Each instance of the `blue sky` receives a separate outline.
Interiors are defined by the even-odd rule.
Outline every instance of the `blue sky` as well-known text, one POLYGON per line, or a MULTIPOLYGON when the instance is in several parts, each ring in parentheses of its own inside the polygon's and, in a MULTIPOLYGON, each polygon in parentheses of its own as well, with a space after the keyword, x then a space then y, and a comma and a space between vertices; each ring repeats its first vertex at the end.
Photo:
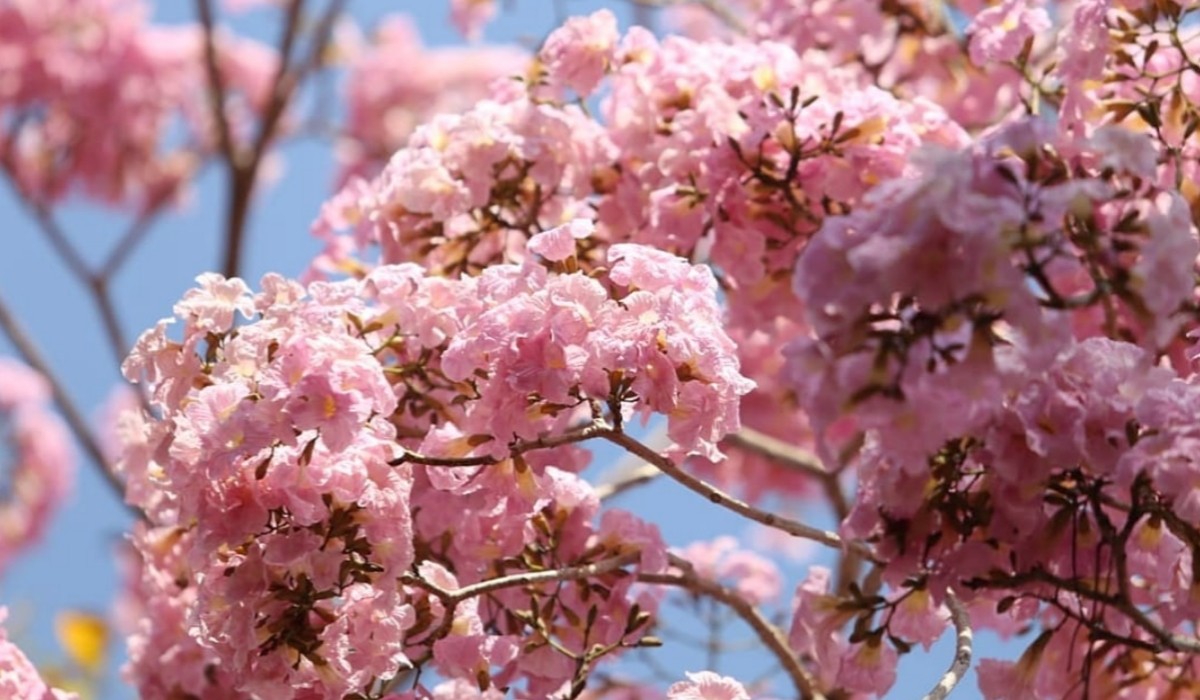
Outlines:
MULTIPOLYGON (((90 464, 81 464, 74 496, 55 521, 43 546, 22 558, 0 577, 0 601, 11 608, 9 627, 37 662, 52 661, 59 655, 51 632, 54 611, 67 607, 107 612, 119 582, 112 554, 129 523, 129 517, 90 464)), ((93 416, 120 379, 87 294, 67 272, 7 188, 0 188, 0 238, 0 297, 13 308, 85 413, 93 416)), ((171 312, 171 306, 201 272, 217 267, 223 184, 216 168, 207 169, 189 202, 159 224, 116 282, 113 291, 129 339, 171 312)), ((282 180, 258 196, 251 224, 244 276, 253 283, 266 271, 297 275, 320 248, 307 232, 321 202, 329 196, 334 174, 330 152, 324 145, 308 141, 289 146, 284 152, 282 180)), ((659 483, 622 498, 619 505, 657 521, 670 544, 680 545, 726 533, 744 534, 744 524, 672 484, 659 483)), ((72 201, 57 212, 72 240, 92 262, 102 259, 129 221, 118 213, 72 201)), ((356 15, 368 23, 387 11, 405 11, 415 15, 428 45, 458 42, 446 21, 446 2, 366 2, 350 3, 356 15)), ((546 0, 518 0, 486 33, 489 41, 541 36, 554 22, 546 0)), ((891 697, 914 697, 926 692, 950 661, 951 643, 949 634, 930 654, 915 653, 902 663, 902 677, 891 697)), ((703 658, 667 647, 658 656, 663 665, 679 673, 703 668, 703 658)), ((191 2, 157 2, 156 19, 172 23, 191 21, 191 2)), ((237 18, 239 31, 269 37, 272 13, 259 11, 237 18)), ((753 677, 765 665, 761 657, 742 655, 736 665, 724 666, 721 671, 753 677)), ((587 12, 607 3, 574 0, 560 3, 574 13, 587 12)), ((132 692, 110 679, 104 698, 132 698, 132 692)), ((805 520, 829 526, 824 507, 815 503, 805 520)), ((802 575, 802 569, 790 564, 785 590, 790 591, 802 575)), ((977 698, 973 677, 953 697, 977 698)), ((627 3, 610 3, 627 26, 630 14, 627 3)), ((14 354, 7 340, 0 336, 0 354, 14 354)), ((612 463, 612 452, 600 453, 600 463, 612 463)))

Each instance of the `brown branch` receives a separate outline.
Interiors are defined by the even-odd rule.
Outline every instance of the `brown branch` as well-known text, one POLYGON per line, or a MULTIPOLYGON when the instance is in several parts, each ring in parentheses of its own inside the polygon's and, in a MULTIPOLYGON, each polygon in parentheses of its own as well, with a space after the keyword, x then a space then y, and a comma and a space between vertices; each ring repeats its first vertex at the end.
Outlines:
POLYGON ((236 150, 225 108, 227 94, 216 50, 215 24, 210 0, 195 0, 195 6, 203 31, 203 56, 208 84, 210 112, 216 126, 219 151, 231 168, 240 160, 236 150))
POLYGON ((738 432, 725 437, 730 443, 768 458, 794 470, 807 474, 821 480, 825 480, 831 477, 831 473, 815 454, 763 433, 744 427, 738 432))
POLYGON ((643 464, 627 470, 622 470, 613 480, 596 485, 594 489, 597 496, 602 501, 616 496, 659 477, 663 473, 656 467, 649 464, 643 464))
MULTIPOLYGON (((70 274, 82 285, 89 289, 111 351, 118 364, 123 361, 130 348, 123 334, 118 314, 107 288, 108 279, 104 272, 93 272, 50 209, 21 188, 19 182, 13 174, 9 163, 5 162, 3 166, 7 181, 19 201, 23 204, 70 274)), ((135 245, 152 218, 148 213, 135 219, 131 230, 135 235, 128 233, 117 246, 131 247, 135 245)))
POLYGON ((108 281, 122 268, 132 254, 144 239, 162 207, 156 207, 140 214, 122 236, 96 272, 94 276, 98 279, 108 281))
POLYGON ((597 421, 580 428, 561 435, 544 437, 535 440, 518 442, 510 445, 508 456, 498 458, 490 455, 485 455, 470 457, 442 457, 423 455, 400 446, 403 454, 387 463, 391 466, 398 466, 405 463, 409 463, 440 467, 465 468, 493 465, 534 450, 551 448, 584 441, 602 436, 611 429, 602 422, 597 421))
MULTIPOLYGON (((125 487, 106 458, 85 419, 23 327, 0 298, 0 325, 26 363, 42 375, 50 387, 54 400, 68 425, 88 456, 100 471, 103 479, 124 504, 125 487)), ((142 513, 131 505, 125 504, 127 509, 136 516, 142 517, 142 513)))
POLYGON ((276 136, 283 115, 306 77, 320 67, 338 17, 344 10, 347 0, 331 0, 316 25, 307 55, 303 61, 295 63, 292 58, 301 30, 304 0, 290 0, 278 44, 279 64, 271 83, 270 93, 259 122, 259 128, 248 152, 237 159, 229 161, 229 197, 226 238, 222 271, 227 278, 237 277, 240 273, 252 198, 259 171, 269 147, 276 136))
POLYGON ((946 604, 949 609, 956 632, 956 644, 955 655, 949 668, 932 690, 924 696, 924 700, 944 700, 961 681, 969 669, 972 656, 973 634, 966 610, 952 591, 947 591, 946 604))
POLYGON ((776 514, 763 511, 687 473, 668 459, 626 434, 609 429, 597 435, 625 449, 653 465, 682 485, 712 502, 756 522, 782 531, 795 536, 813 540, 839 550, 856 553, 868 559, 875 560, 869 547, 860 542, 846 540, 834 532, 813 527, 776 514))
POLYGON ((515 574, 486 580, 451 591, 411 574, 405 574, 400 577, 402 583, 422 588, 440 599, 448 608, 471 598, 504 589, 542 583, 585 579, 611 572, 638 561, 641 555, 641 551, 633 551, 589 564, 550 570, 515 574))
MULTIPOLYGON (((828 470, 815 454, 763 433, 743 427, 738 433, 732 434, 725 439, 743 449, 757 453, 783 466, 811 476, 820 482, 838 521, 843 522, 850 512, 850 504, 839 480, 840 472, 828 470)), ((856 579, 861 568, 862 558, 854 552, 843 553, 838 563, 836 585, 840 594, 846 592, 850 583, 856 579)))
POLYGON ((638 580, 645 583, 673 586, 701 595, 709 597, 728 606, 752 629, 767 648, 774 654, 790 678, 800 697, 815 700, 826 700, 813 677, 801 664, 797 657, 788 646, 782 631, 772 624, 748 601, 736 591, 720 584, 700 577, 689 562, 675 555, 670 555, 670 562, 673 567, 680 569, 680 574, 668 573, 664 574, 642 573, 638 575, 638 580))

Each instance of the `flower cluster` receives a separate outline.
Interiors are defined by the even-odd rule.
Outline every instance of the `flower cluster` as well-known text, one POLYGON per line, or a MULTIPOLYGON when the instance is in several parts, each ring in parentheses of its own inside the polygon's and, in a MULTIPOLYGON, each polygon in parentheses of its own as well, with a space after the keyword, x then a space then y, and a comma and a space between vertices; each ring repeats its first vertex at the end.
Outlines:
MULTIPOLYGON (((0 122, 6 134, 0 146, 0 164, 25 198, 45 205, 77 189, 100 202, 148 211, 173 200, 192 176, 215 139, 205 95, 201 33, 199 27, 164 27, 148 24, 144 6, 136 0, 16 0, 0 7, 0 42, 4 47, 5 80, 0 81, 0 122), (184 139, 174 136, 182 123, 187 129, 184 139)), ((248 40, 223 37, 217 40, 218 67, 231 94, 243 95, 246 105, 230 99, 227 116, 236 132, 246 123, 246 107, 260 109, 274 71, 275 56, 263 46, 248 40)))
POLYGON ((16 555, 39 540, 55 511, 67 497, 73 480, 75 464, 66 427, 47 407, 50 396, 49 388, 38 373, 12 360, 0 357, 0 454, 5 457, 3 467, 7 485, 4 499, 0 506, 0 571, 5 570, 16 555))
MULTIPOLYGON (((50 688, 24 653, 8 639, 4 630, 0 628, 0 692, 5 697, 32 700, 79 700, 79 695, 61 690, 50 688)), ((6 608, 0 607, 0 625, 7 619, 8 612, 6 608)))
POLYGON ((153 520, 135 539, 143 567, 131 590, 154 615, 143 616, 131 647, 130 675, 145 689, 176 687, 205 698, 230 687, 241 693, 299 698, 374 692, 404 670, 430 663, 446 678, 463 677, 503 688, 522 678, 536 696, 574 681, 580 665, 637 644, 655 602, 630 588, 632 580, 617 564, 664 571, 666 554, 656 528, 620 511, 606 511, 595 526, 599 500, 575 473, 587 460, 576 444, 594 435, 601 416, 617 428, 630 413, 664 414, 678 452, 716 456, 716 442, 737 426, 737 401, 752 385, 738 373, 732 344, 722 331, 711 272, 664 253, 628 244, 608 249, 608 272, 596 278, 576 270, 574 246, 589 233, 578 225, 535 235, 522 264, 491 266, 478 278, 431 277, 415 264, 379 266, 362 280, 301 285, 268 275, 255 296, 242 281, 207 274, 175 307, 183 338, 172 340, 166 322, 142 336, 124 368, 129 378, 146 378, 163 418, 124 428, 151 445, 127 452, 123 468, 153 520), (521 582, 519 574, 591 566, 596 574, 549 586, 521 582), (154 662, 165 654, 208 660, 217 670, 200 678, 154 662), (528 627, 543 631, 541 645, 519 641, 528 627), (486 599, 456 595, 475 584, 490 592, 486 599))
MULTIPOLYGON (((745 699, 762 688, 701 670, 659 691, 592 671, 629 649, 652 646, 661 585, 727 605, 772 650, 800 696, 881 697, 895 681, 899 657, 955 628, 1037 633, 1018 661, 981 663, 980 686, 989 698, 1196 696, 1200 500, 1197 355, 1200 165, 1196 3, 1077 0, 1061 11, 1042 0, 960 0, 935 4, 903 0, 730 0, 674 13, 686 37, 620 29, 612 11, 569 19, 530 54, 516 49, 424 49, 406 19, 386 19, 368 45, 340 44, 350 63, 338 189, 313 226, 327 246, 301 283, 267 274, 256 293, 243 280, 207 273, 136 346, 123 368, 150 402, 113 420, 127 500, 147 517, 133 532, 124 605, 131 638, 126 676, 145 697, 405 700, 464 697, 745 699), (796 589, 786 633, 757 611, 785 587, 779 570, 726 537, 669 552, 655 525, 605 505, 583 476, 593 439, 617 444, 707 499, 769 526, 840 549, 837 573, 815 566, 796 589), (840 522, 834 533, 760 509, 772 498, 826 496, 840 522), (626 433, 627 422, 658 417, 671 444, 661 455, 626 433)), ((13 0, 0 11, 0 123, 0 165, 30 203, 47 206, 71 191, 147 211, 174 197, 205 155, 218 148, 234 174, 251 119, 308 69, 211 28, 149 28, 135 0, 13 0)), ((18 368, 0 363, 0 420, 15 454, 12 501, 0 508, 0 564, 36 535, 68 482, 61 427, 39 412, 45 389, 18 368)), ((473 39, 499 9, 493 0, 453 0, 452 20, 473 39)), ((52 698, 18 652, 9 661, 24 694, 52 698)))
POLYGON ((419 126, 438 114, 463 111, 479 101, 491 96, 498 81, 513 80, 526 72, 530 57, 516 47, 424 48, 414 26, 407 17, 393 16, 385 19, 376 29, 367 46, 341 49, 349 54, 349 73, 345 89, 347 112, 344 134, 346 141, 338 150, 344 165, 343 181, 350 176, 372 177, 379 172, 391 156, 419 126))

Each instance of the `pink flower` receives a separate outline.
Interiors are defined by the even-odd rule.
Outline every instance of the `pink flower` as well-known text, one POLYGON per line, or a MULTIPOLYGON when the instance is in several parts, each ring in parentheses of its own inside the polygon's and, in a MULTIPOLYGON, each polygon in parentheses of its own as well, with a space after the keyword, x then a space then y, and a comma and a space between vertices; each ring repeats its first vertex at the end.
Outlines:
POLYGON ((896 606, 889 625, 889 632, 905 641, 920 643, 927 651, 942 635, 946 629, 949 619, 949 613, 942 605, 935 605, 932 597, 926 588, 914 588, 903 591, 904 598, 896 606))
POLYGON ((471 40, 475 40, 481 37, 483 26, 493 18, 496 12, 495 0, 451 0, 451 21, 463 36, 471 40))
POLYGON ((590 220, 576 219, 569 223, 534 235, 528 242, 528 250, 552 262, 558 262, 574 256, 576 252, 576 241, 585 239, 592 235, 595 226, 590 220))
POLYGON ((850 691, 882 697, 895 683, 898 655, 895 649, 880 637, 872 637, 865 641, 851 647, 852 651, 843 658, 838 677, 838 684, 850 691))
MULTIPOLYGON (((78 700, 78 695, 50 688, 42 678, 34 666, 20 649, 8 639, 4 630, 0 628, 0 697, 27 700, 78 700)), ((8 613, 7 608, 0 607, 0 625, 7 617, 8 613)))
POLYGON ((249 318, 254 310, 253 301, 249 295, 249 287, 240 279, 227 279, 222 275, 214 273, 206 273, 195 278, 200 288, 187 291, 182 300, 173 308, 176 314, 201 331, 216 333, 224 333, 233 327, 236 312, 240 312, 244 318, 249 318))
POLYGON ((619 38, 616 16, 609 10, 603 9, 587 17, 572 17, 561 27, 552 32, 546 40, 539 54, 540 59, 546 64, 551 84, 572 89, 578 96, 586 98, 594 91, 613 61, 619 38))
POLYGON ((719 675, 710 671, 702 671, 696 673, 686 672, 688 680, 675 683, 668 690, 667 699, 672 700, 750 700, 750 696, 741 683, 731 678, 719 675))
POLYGON ((598 539, 604 544, 608 544, 615 553, 635 549, 640 553, 640 570, 649 573, 661 573, 667 571, 667 551, 658 527, 626 511, 619 509, 613 509, 604 511, 597 534, 598 539))
POLYGON ((46 406, 49 396, 45 383, 41 375, 12 360, 0 357, 0 454, 7 457, 7 487, 0 502, 0 573, 18 553, 39 541, 55 512, 69 494, 74 477, 75 459, 71 449, 72 442, 66 427, 46 406))
POLYGON ((1051 27, 1050 17, 1044 8, 1035 6, 1041 4, 1036 0, 1004 0, 999 4, 991 7, 978 14, 967 29, 967 33, 970 38, 970 56, 973 63, 982 66, 989 62, 1007 62, 1016 58, 1027 40, 1051 27))
POLYGON ((691 544, 682 551, 681 555, 693 564, 698 574, 708 579, 732 581, 735 588, 744 598, 754 604, 760 604, 776 599, 781 591, 781 574, 774 563, 753 552, 737 549, 738 542, 733 537, 723 536, 709 542, 698 542, 691 544))

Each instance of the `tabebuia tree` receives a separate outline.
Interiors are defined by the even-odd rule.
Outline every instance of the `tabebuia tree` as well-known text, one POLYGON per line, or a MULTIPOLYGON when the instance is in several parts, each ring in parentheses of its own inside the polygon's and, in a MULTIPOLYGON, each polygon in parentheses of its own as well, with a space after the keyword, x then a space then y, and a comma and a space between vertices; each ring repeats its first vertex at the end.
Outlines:
MULTIPOLYGON (((454 0, 441 10, 473 44, 425 49, 413 22, 396 15, 361 26, 342 0, 195 1, 192 25, 155 24, 136 0, 8 0, 0 5, 0 167, 33 223, 85 288, 130 383, 93 425, 6 304, 0 322, 24 362, 0 361, 0 420, 10 472, 0 516, 0 565, 37 538, 71 481, 67 430, 132 510, 120 607, 128 654, 121 676, 145 700, 512 698, 708 699, 884 697, 905 663, 946 669, 925 697, 944 699, 973 667, 985 699, 1200 697, 1200 381, 1195 372, 1200 204, 1200 3, 1180 0, 630 0, 574 17, 567 1, 519 47, 480 44, 492 20, 511 10, 489 0, 454 0), (198 276, 167 318, 129 343, 109 287, 153 228, 163 228, 202 170, 220 177, 219 266, 198 276), (299 277, 240 278, 250 218, 271 221, 257 194, 271 186, 272 165, 295 139, 315 139, 336 149, 328 200, 310 211, 323 250, 299 277), (626 512, 613 499, 650 481, 831 553, 800 577, 784 576, 772 551, 738 539, 664 542, 658 512, 626 512), (721 640, 710 640, 708 662, 681 667, 663 631, 681 600, 706 601, 740 621, 768 674, 715 668, 721 640), (98 266, 73 247, 58 214, 82 198, 129 215, 98 266), (588 468, 599 445, 627 453, 637 466, 613 482, 588 468), (971 636, 984 629, 1010 639, 1008 660, 974 658, 971 636), (272 30, 241 37, 230 19, 253 4, 272 30), (948 659, 928 651, 943 636, 955 639, 948 659)), ((31 699, 75 697, 51 687, 9 637, 0 637, 0 696, 31 699)))

